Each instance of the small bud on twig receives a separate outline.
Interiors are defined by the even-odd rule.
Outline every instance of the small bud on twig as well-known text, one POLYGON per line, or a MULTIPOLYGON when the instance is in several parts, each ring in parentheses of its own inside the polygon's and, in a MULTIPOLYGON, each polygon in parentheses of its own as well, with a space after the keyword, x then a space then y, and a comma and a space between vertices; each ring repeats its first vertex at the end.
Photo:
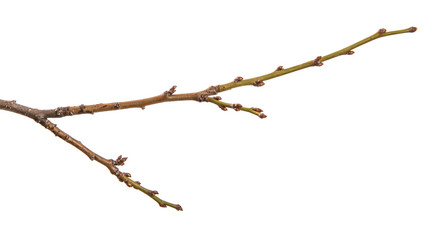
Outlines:
POLYGON ((243 80, 243 77, 239 76, 235 78, 234 81, 235 82, 239 82, 243 80))
POLYGON ((221 100, 223 99, 219 96, 214 96, 213 98, 216 100, 220 101, 221 100))
POLYGON ((348 55, 353 55, 355 52, 351 50, 346 53, 348 55))
POLYGON ((276 70, 274 71, 279 71, 284 70, 283 66, 278 66, 276 70))
POLYGON ((118 166, 122 166, 124 165, 126 160, 127 160, 127 157, 123 158, 121 154, 119 157, 118 155, 118 158, 114 161, 114 165, 118 166))
POLYGON ((227 108, 224 106, 220 106, 218 107, 224 111, 227 111, 227 108))
POLYGON ((259 116, 261 119, 268 117, 263 113, 260 113, 259 116))
POLYGON ((258 80, 254 82, 253 85, 257 87, 260 87, 265 85, 265 84, 262 80, 258 80))
POLYGON ((263 112, 263 110, 259 108, 256 108, 252 107, 251 109, 259 113, 263 112))
POLYGON ((232 104, 232 108, 236 111, 240 111, 240 108, 244 107, 240 104, 232 104))
POLYGON ((175 85, 173 86, 169 89, 169 90, 164 92, 164 93, 166 96, 170 96, 174 93, 176 92, 176 87, 178 86, 175 85))
POLYGON ((322 57, 323 56, 319 56, 315 58, 313 62, 313 65, 316 66, 321 66, 324 64, 320 61, 322 57))
POLYGON ((414 32, 417 31, 417 27, 411 27, 410 30, 410 32, 414 32))
POLYGON ((163 203, 159 203, 159 206, 164 208, 168 207, 163 203))
POLYGON ((379 35, 380 34, 382 34, 386 33, 387 30, 384 28, 382 28, 378 30, 379 35))

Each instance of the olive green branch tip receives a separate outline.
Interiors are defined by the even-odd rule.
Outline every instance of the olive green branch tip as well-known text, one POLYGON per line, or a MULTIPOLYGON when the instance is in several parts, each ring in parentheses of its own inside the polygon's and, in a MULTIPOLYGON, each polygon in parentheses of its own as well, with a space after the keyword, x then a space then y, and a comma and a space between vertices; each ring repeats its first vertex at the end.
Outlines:
POLYGON ((245 79, 242 77, 238 77, 231 82, 224 84, 216 86, 216 89, 220 92, 227 91, 238 87, 250 85, 259 86, 263 86, 265 81, 293 72, 306 68, 314 66, 323 66, 323 62, 342 55, 350 55, 354 54, 353 48, 354 49, 371 41, 383 37, 397 34, 406 33, 412 33, 417 31, 417 27, 412 27, 400 30, 392 31, 388 31, 384 28, 379 29, 376 33, 368 37, 349 46, 337 51, 330 54, 316 57, 315 59, 292 67, 286 68, 280 66, 273 72, 261 76, 245 79))

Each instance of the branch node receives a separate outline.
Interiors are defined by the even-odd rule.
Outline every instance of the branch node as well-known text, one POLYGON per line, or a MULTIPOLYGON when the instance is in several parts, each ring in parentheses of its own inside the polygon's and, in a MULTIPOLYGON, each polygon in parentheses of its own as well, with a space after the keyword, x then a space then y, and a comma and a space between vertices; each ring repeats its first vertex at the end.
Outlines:
POLYGON ((235 83, 239 82, 243 80, 243 77, 239 76, 235 78, 234 81, 235 83))
POLYGON ((132 185, 129 181, 125 180, 124 182, 128 187, 132 187, 132 185))
POLYGON ((163 203, 159 203, 159 206, 164 208, 168 207, 163 203))
POLYGON ((265 85, 265 84, 262 80, 258 80, 254 82, 253 85, 253 86, 260 87, 265 85))
POLYGON ((232 104, 231 108, 232 107, 235 111, 240 111, 240 110, 243 106, 240 104, 232 104))
POLYGON ((114 104, 115 109, 119 109, 120 108, 120 104, 118 102, 114 104))
POLYGON ((378 30, 379 35, 380 34, 382 34, 386 33, 387 30, 384 28, 382 28, 378 30))
POLYGON ((113 162, 115 166, 122 166, 124 165, 126 160, 127 160, 127 157, 125 157, 123 158, 121 154, 119 157, 118 155, 118 158, 114 161, 113 162))
POLYGON ((204 94, 200 94, 199 98, 198 96, 198 101, 200 102, 207 101, 208 97, 208 95, 204 94))
POLYGON ((313 65, 316 66, 321 66, 324 64, 321 62, 322 56, 320 56, 316 57, 313 61, 313 65))

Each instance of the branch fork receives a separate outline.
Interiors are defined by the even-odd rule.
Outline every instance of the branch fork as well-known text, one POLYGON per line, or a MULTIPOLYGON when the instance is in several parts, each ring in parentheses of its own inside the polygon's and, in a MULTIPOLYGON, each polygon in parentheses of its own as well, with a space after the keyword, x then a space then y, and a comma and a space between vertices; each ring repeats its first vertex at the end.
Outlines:
POLYGON ((128 157, 118 156, 116 160, 108 159, 102 157, 86 147, 79 141, 69 135, 57 127, 58 126, 47 119, 52 118, 59 118, 83 114, 92 114, 100 112, 126 109, 131 108, 139 108, 143 109, 147 106, 164 102, 179 101, 185 101, 189 100, 193 101, 213 103, 223 110, 230 108, 236 111, 243 111, 248 112, 262 118, 266 117, 262 109, 253 107, 249 108, 237 103, 233 104, 223 102, 221 96, 213 96, 223 92, 242 86, 253 85, 259 87, 263 86, 267 80, 274 78, 306 68, 314 66, 322 66, 323 62, 342 55, 350 55, 354 54, 353 49, 376 39, 387 36, 404 33, 411 33, 417 31, 416 27, 409 28, 395 31, 387 31, 383 28, 378 30, 375 34, 342 49, 324 56, 319 56, 312 60, 292 67, 286 68, 280 66, 273 72, 257 77, 245 79, 242 77, 237 77, 231 82, 224 84, 209 87, 204 90, 190 93, 176 94, 176 86, 173 86, 162 94, 153 97, 142 99, 123 102, 105 103, 90 105, 86 105, 82 104, 78 106, 59 107, 55 109, 40 110, 17 104, 15 100, 10 101, 0 100, 0 109, 16 113, 31 118, 63 140, 70 144, 88 156, 90 160, 98 162, 107 168, 111 174, 115 175, 119 181, 124 182, 128 187, 132 187, 144 193, 154 200, 162 207, 171 207, 181 212, 182 208, 179 204, 174 204, 163 200, 156 196, 159 192, 142 187, 140 182, 132 180, 130 173, 120 172, 118 166, 124 166, 128 157))

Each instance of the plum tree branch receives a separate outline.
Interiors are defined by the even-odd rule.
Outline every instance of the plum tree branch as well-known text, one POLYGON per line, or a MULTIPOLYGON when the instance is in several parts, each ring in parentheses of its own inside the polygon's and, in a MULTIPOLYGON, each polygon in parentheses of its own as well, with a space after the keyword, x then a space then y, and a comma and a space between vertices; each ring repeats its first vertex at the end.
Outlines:
POLYGON ((261 109, 244 107, 240 103, 232 104, 223 102, 220 96, 213 96, 219 93, 243 86, 251 85, 259 87, 264 85, 265 81, 312 66, 322 66, 323 62, 342 55, 353 55, 354 49, 371 41, 382 37, 404 33, 415 32, 418 28, 410 27, 411 28, 387 32, 384 28, 368 37, 344 48, 324 56, 319 56, 314 59, 292 67, 286 68, 279 66, 273 72, 257 77, 246 79, 242 77, 237 77, 231 82, 224 84, 209 87, 203 90, 191 93, 175 94, 176 86, 172 87, 163 93, 153 97, 136 100, 121 102, 105 103, 90 105, 84 105, 64 107, 43 110, 32 108, 18 104, 14 101, 0 100, 0 109, 16 113, 31 118, 63 140, 70 144, 82 152, 92 160, 96 161, 103 165, 120 181, 125 183, 128 187, 132 187, 144 193, 150 197, 162 207, 171 207, 177 210, 183 210, 180 205, 171 203, 163 200, 156 196, 159 192, 147 189, 141 186, 140 182, 131 179, 131 174, 127 173, 121 172, 118 167, 124 165, 127 159, 120 156, 115 160, 105 158, 97 154, 85 146, 79 141, 57 127, 58 126, 47 119, 58 118, 82 114, 93 114, 98 112, 119 110, 130 108, 139 108, 143 109, 149 105, 166 102, 191 100, 201 102, 209 102, 215 104, 223 110, 230 108, 235 110, 248 112, 264 119, 266 116, 261 109))

